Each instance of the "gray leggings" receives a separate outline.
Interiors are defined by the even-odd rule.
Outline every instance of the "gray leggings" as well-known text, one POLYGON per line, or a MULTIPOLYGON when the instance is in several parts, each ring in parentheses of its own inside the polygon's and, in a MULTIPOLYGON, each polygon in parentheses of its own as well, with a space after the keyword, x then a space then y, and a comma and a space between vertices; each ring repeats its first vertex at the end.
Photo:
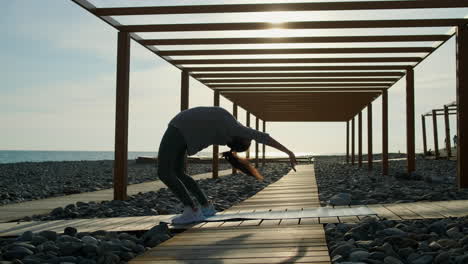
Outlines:
POLYGON ((188 192, 189 191, 193 194, 201 205, 206 205, 208 202, 207 198, 194 179, 185 173, 185 154, 187 149, 187 145, 182 135, 176 127, 169 126, 164 135, 160 144, 158 155, 158 175, 160 179, 174 194, 185 206, 195 207, 195 204, 192 200, 188 192))

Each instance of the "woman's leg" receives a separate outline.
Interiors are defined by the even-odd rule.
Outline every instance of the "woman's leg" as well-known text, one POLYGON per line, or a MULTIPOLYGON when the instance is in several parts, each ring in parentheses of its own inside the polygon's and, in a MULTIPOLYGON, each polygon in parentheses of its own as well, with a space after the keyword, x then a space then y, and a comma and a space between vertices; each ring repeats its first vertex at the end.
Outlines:
POLYGON ((176 128, 169 126, 164 135, 161 142, 158 153, 158 175, 160 179, 174 194, 185 206, 189 206, 195 209, 195 204, 188 193, 187 189, 178 177, 179 171, 183 171, 183 167, 178 168, 179 164, 179 153, 181 152, 185 153, 186 147, 184 140, 180 133, 176 128))
POLYGON ((185 165, 185 155, 186 151, 185 150, 182 152, 178 153, 177 157, 176 164, 180 164, 176 166, 177 176, 178 178, 185 186, 195 197, 200 204, 200 205, 204 206, 208 204, 208 200, 206 196, 197 183, 193 178, 186 174, 185 165), (177 171, 177 168, 181 168, 179 169, 177 171))

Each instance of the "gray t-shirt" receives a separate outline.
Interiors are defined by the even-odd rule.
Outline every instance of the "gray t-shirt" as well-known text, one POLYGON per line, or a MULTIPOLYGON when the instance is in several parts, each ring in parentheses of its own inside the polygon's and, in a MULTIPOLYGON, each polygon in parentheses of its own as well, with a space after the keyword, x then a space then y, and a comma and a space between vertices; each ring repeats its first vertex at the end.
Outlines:
POLYGON ((259 143, 265 143, 270 135, 242 125, 227 111, 220 107, 195 107, 181 112, 172 119, 169 124, 179 129, 187 144, 187 151, 188 155, 192 155, 211 145, 226 145, 235 136, 241 137, 257 141, 259 143))

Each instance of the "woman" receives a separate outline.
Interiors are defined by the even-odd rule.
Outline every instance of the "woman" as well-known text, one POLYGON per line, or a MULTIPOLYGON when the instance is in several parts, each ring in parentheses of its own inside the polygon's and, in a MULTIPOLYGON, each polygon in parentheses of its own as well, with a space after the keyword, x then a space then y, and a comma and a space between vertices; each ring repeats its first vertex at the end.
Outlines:
POLYGON ((246 127, 239 123, 229 112, 222 108, 218 107, 196 107, 181 112, 172 119, 163 137, 159 148, 158 157, 158 175, 161 180, 174 194, 184 205, 184 210, 182 214, 172 220, 172 224, 184 224, 203 221, 205 217, 214 215, 216 212, 212 204, 195 181, 185 173, 184 166, 185 154, 192 155, 211 145, 227 145, 232 151, 239 152, 245 151, 249 148, 251 139, 270 146, 288 154, 293 170, 296 163, 295 155, 285 147, 265 133, 246 127), (194 195, 201 207, 200 209, 191 198, 188 191, 194 195))

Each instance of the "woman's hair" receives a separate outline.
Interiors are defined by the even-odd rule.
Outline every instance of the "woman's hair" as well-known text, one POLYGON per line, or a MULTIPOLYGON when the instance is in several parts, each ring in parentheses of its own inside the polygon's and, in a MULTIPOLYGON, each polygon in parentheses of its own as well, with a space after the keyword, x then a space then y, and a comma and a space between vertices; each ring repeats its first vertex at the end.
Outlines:
POLYGON ((246 138, 234 136, 231 141, 232 142, 227 143, 227 146, 232 150, 230 151, 238 152, 242 152, 247 151, 250 146, 251 142, 252 141, 246 138))
POLYGON ((231 150, 232 151, 223 152, 222 155, 234 168, 238 169, 244 173, 248 175, 253 176, 259 181, 263 181, 264 178, 258 171, 255 167, 251 165, 248 159, 240 157, 234 152, 231 150))

